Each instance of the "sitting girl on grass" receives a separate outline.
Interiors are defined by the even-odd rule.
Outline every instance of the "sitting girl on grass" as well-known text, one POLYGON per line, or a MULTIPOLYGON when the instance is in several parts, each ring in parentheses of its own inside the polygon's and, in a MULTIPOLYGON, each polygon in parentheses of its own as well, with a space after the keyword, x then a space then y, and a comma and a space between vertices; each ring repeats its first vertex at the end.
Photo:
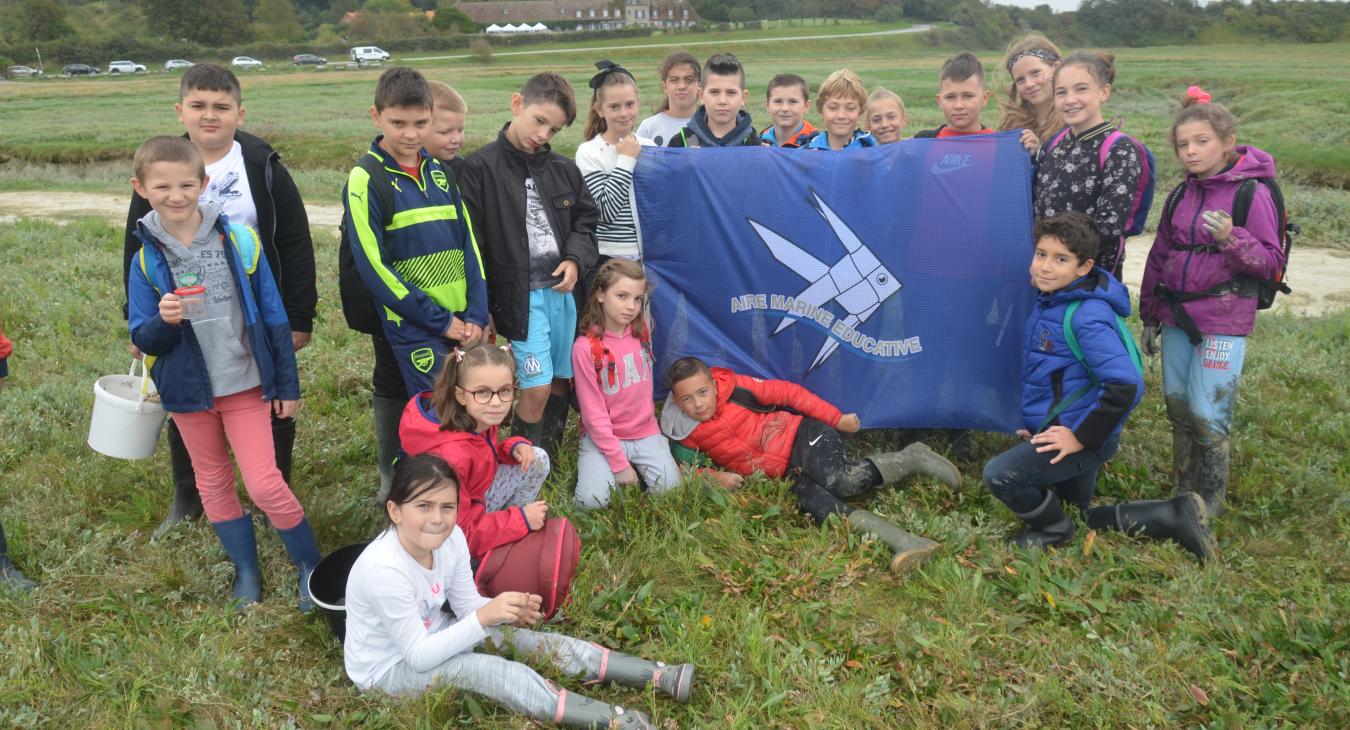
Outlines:
POLYGON ((387 527, 361 554, 348 577, 346 596, 347 624, 343 655, 347 674, 362 691, 377 688, 391 694, 417 694, 439 682, 473 692, 536 720, 583 728, 651 728, 650 720, 641 713, 564 691, 524 664, 473 649, 489 638, 497 648, 509 645, 517 655, 550 662, 562 673, 585 682, 607 682, 643 689, 649 685, 683 703, 689 699, 695 667, 691 664, 669 666, 618 653, 571 637, 519 628, 539 620, 541 596, 509 591, 489 600, 480 595, 474 586, 466 539, 456 525, 460 488, 452 468, 433 453, 404 458, 397 463, 386 509, 387 527))

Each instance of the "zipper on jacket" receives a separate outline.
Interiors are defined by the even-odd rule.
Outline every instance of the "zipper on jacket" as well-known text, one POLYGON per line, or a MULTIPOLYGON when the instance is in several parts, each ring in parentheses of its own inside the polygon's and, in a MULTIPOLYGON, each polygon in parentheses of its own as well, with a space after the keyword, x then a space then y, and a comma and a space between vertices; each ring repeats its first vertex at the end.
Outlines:
POLYGON ((262 244, 266 247, 270 246, 275 255, 276 265, 271 267, 278 286, 279 293, 284 290, 285 273, 281 261, 279 249, 276 243, 277 221, 277 208, 273 191, 273 182, 274 178, 272 165, 279 160, 279 154, 274 149, 269 155, 265 169, 265 185, 268 195, 268 199, 271 209, 271 232, 267 242, 262 244))

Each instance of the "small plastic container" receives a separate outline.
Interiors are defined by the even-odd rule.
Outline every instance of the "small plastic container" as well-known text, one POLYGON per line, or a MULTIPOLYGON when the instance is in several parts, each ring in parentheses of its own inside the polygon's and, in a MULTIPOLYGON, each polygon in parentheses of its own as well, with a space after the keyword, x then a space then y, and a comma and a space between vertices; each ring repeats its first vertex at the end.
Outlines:
POLYGON ((205 287, 201 285, 176 288, 173 293, 180 298, 182 309, 182 318, 189 320, 200 320, 205 314, 206 310, 205 287))

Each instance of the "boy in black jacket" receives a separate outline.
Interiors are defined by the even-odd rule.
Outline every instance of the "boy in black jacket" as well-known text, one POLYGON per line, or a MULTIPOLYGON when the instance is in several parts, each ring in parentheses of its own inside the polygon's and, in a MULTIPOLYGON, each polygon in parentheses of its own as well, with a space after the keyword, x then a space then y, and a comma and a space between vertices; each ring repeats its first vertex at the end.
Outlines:
MULTIPOLYGON (((180 102, 174 105, 187 136, 202 154, 211 183, 202 198, 220 202, 231 222, 247 224, 258 231, 268 263, 278 285, 291 328, 293 347, 298 351, 310 342, 317 301, 313 248, 307 215, 299 190, 277 154, 263 139, 239 130, 244 118, 239 79, 228 69, 215 64, 198 64, 185 72, 180 83, 180 102)), ((202 508, 190 459, 173 419, 168 428, 175 493, 172 509, 154 533, 155 538, 181 520, 201 516, 202 508)), ((273 419, 272 428, 278 466, 289 485, 295 434, 294 419, 273 419)), ((141 245, 135 234, 136 222, 150 211, 148 200, 133 194, 127 219, 124 247, 123 282, 127 280, 132 260, 141 245)))
POLYGON ((576 336, 577 314, 573 289, 599 256, 594 232, 600 214, 574 161, 551 152, 548 141, 576 119, 574 92, 566 80, 550 72, 532 76, 511 100, 511 119, 496 139, 466 159, 460 189, 471 216, 487 273, 489 308, 497 331, 511 341, 517 363, 520 394, 512 429, 555 456, 567 417, 572 344, 576 336))

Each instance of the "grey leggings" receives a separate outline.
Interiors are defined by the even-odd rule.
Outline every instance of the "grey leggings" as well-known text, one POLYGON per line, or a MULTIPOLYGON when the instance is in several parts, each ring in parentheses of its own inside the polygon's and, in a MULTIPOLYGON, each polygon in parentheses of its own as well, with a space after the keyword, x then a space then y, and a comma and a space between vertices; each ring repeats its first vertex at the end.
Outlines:
MULTIPOLYGON (((375 682, 375 686, 392 695, 415 695, 434 684, 442 683, 483 696, 515 712, 548 722, 554 721, 558 708, 560 694, 558 688, 523 663, 486 653, 470 652, 454 656, 426 672, 414 671, 401 661, 375 682)), ((593 644, 563 635, 511 627, 487 628, 488 640, 499 647, 510 646, 517 656, 535 661, 547 661, 566 675, 588 681, 598 678, 602 649, 593 644)))

